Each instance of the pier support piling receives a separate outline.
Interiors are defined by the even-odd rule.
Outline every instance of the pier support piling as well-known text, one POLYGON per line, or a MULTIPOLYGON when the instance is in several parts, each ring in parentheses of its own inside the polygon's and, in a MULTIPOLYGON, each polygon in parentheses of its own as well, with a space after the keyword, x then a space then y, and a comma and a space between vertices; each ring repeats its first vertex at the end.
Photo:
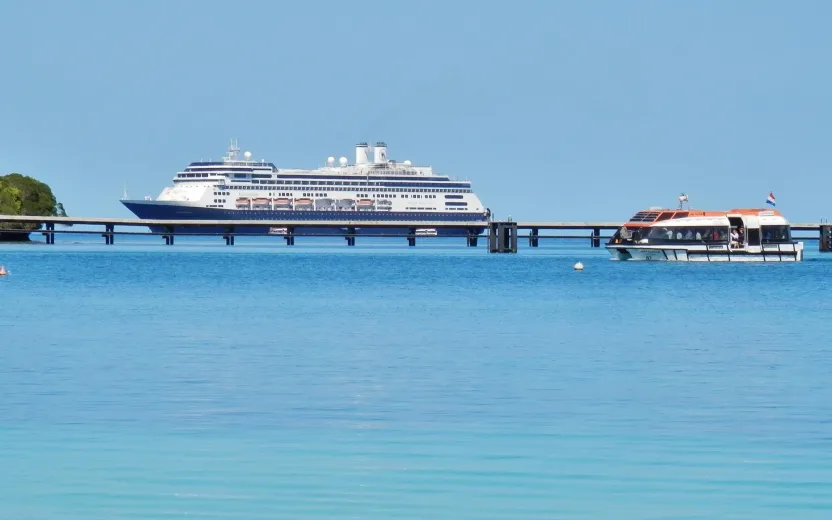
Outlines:
POLYGON ((517 253, 517 222, 493 222, 490 224, 489 247, 491 253, 517 253))
POLYGON ((539 245, 539 232, 538 228, 533 228, 530 230, 529 241, 529 246, 532 247, 538 247, 539 245))
POLYGON ((408 246, 413 247, 416 245, 416 228, 409 228, 408 233, 409 233, 408 238, 408 246))
POLYGON ((289 227, 286 231, 284 238, 287 246, 292 246, 295 244, 294 227, 289 227))
POLYGON ((165 231, 166 229, 166 234, 163 235, 164 240, 166 245, 170 245, 170 246, 174 245, 174 236, 173 232, 174 232, 173 228, 170 226, 166 226, 165 231))
POLYGON ((233 246, 235 241, 234 238, 234 226, 230 226, 225 229, 225 234, 223 235, 223 239, 224 239, 227 246, 233 246))
POLYGON ((477 247, 478 243, 478 237, 475 230, 470 230, 468 231, 467 242, 467 246, 470 247, 477 247))
POLYGON ((345 238, 346 241, 348 246, 355 246, 355 239, 356 241, 355 235, 356 231, 354 227, 349 227, 347 230, 347 235, 345 238))
POLYGON ((46 244, 51 245, 55 244, 55 238, 54 234, 55 224, 53 223, 45 223, 45 231, 42 233, 46 240, 46 244))
POLYGON ((105 231, 102 235, 105 239, 105 245, 114 245, 114 225, 109 224, 105 226, 105 231))
POLYGON ((600 228, 593 228, 592 240, 591 247, 596 248, 600 247, 600 228))
POLYGON ((828 224, 823 224, 818 227, 820 227, 819 248, 819 252, 832 252, 832 225, 828 224))

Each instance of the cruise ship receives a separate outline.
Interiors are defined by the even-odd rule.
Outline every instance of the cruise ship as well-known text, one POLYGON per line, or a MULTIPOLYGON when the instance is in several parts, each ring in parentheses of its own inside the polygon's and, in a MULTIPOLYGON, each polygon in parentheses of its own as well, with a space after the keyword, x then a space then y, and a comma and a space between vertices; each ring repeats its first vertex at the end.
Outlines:
MULTIPOLYGON (((123 204, 139 218, 151 219, 315 221, 351 221, 359 230, 361 221, 430 222, 482 222, 484 231, 491 214, 473 191, 470 181, 457 180, 434 172, 431 166, 416 166, 408 160, 400 162, 389 159, 386 143, 378 142, 371 146, 364 142, 355 146, 355 162, 351 165, 346 157, 327 157, 326 166, 313 169, 284 169, 264 160, 252 160, 252 154, 246 150, 241 159, 236 142, 232 141, 227 154, 221 161, 193 162, 174 176, 172 186, 165 187, 155 200, 148 196, 143 200, 122 200, 123 204)), ((418 228, 418 234, 449 236, 468 235, 466 229, 438 228, 418 228)), ((285 229, 265 226, 240 228, 237 233, 283 233, 285 229)), ((330 234, 337 230, 325 225, 321 227, 303 227, 303 234, 330 234)), ((389 233, 396 230, 368 229, 364 233, 389 233)), ((203 227, 202 232, 223 232, 220 228, 214 230, 203 227)))

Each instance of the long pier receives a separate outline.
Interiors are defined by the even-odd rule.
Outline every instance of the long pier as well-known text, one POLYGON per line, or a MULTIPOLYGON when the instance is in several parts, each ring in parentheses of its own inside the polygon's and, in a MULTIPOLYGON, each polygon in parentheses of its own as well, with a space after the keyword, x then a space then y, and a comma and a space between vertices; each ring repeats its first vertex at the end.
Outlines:
MULTIPOLYGON (((529 247, 538 247, 542 239, 576 239, 589 240, 591 247, 601 247, 601 240, 611 238, 600 234, 603 230, 617 230, 626 222, 600 221, 488 221, 457 222, 439 221, 382 221, 320 220, 313 221, 273 220, 164 220, 128 218, 70 217, 0 215, 0 224, 7 224, 1 233, 42 233, 47 244, 54 244, 57 234, 99 234, 93 230, 56 229, 56 225, 66 226, 85 225, 104 227, 100 232, 107 245, 113 245, 116 235, 162 236, 166 245, 174 245, 175 236, 221 236, 227 245, 234 245, 236 236, 272 236, 284 238, 287 245, 294 245, 296 237, 311 236, 344 237, 348 246, 355 246, 356 237, 406 237, 410 246, 416 246, 416 238, 425 239, 436 237, 418 233, 419 228, 453 230, 466 239, 468 247, 476 247, 481 234, 485 231, 491 253, 517 253, 519 238, 527 239, 529 247), (589 231, 588 235, 541 234, 541 230, 552 231, 564 230, 575 231, 589 231), (332 228, 341 232, 305 234, 304 228, 332 228), (282 233, 252 233, 251 228, 284 228, 282 233), (15 223, 37 225, 38 229, 30 230, 8 226, 15 223), (147 227, 149 231, 117 231, 115 226, 132 228, 147 227), (222 228, 221 232, 205 231, 206 228, 222 228), (527 234, 520 236, 517 230, 528 230, 527 234), (368 229, 373 230, 372 235, 360 231, 368 229), (407 228, 407 233, 394 231, 407 228), (155 227, 164 231, 151 231, 155 227)), ((795 237, 801 240, 819 240, 820 251, 832 251, 832 225, 825 223, 795 223, 790 225, 793 231, 815 231, 817 236, 795 237)))

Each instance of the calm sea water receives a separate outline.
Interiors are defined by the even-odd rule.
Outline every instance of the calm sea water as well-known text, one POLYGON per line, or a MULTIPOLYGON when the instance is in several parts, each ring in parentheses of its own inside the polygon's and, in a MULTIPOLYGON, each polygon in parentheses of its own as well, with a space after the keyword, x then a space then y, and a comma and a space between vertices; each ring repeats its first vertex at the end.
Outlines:
POLYGON ((575 246, 522 249, 518 255, 493 255, 460 247, 303 245, 292 248, 244 243, 232 248, 184 241, 171 249, 155 244, 0 246, 0 262, 12 271, 0 283, 0 519, 153 519, 191 517, 209 519, 422 519, 612 518, 617 519, 827 519, 832 517, 832 338, 831 259, 812 252, 801 265, 643 264, 610 262, 603 252, 575 246), (586 264, 583 273, 570 269, 578 259, 586 264))

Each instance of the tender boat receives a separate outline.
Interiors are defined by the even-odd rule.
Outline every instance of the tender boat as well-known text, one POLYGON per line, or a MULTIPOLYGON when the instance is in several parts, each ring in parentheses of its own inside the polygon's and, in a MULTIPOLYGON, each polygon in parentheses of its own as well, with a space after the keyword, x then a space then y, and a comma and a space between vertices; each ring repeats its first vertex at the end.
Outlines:
POLYGON ((789 221, 775 209, 733 209, 729 211, 710 211, 653 208, 637 213, 615 233, 605 246, 615 260, 710 262, 799 262, 803 260, 804 244, 792 239, 789 221))

